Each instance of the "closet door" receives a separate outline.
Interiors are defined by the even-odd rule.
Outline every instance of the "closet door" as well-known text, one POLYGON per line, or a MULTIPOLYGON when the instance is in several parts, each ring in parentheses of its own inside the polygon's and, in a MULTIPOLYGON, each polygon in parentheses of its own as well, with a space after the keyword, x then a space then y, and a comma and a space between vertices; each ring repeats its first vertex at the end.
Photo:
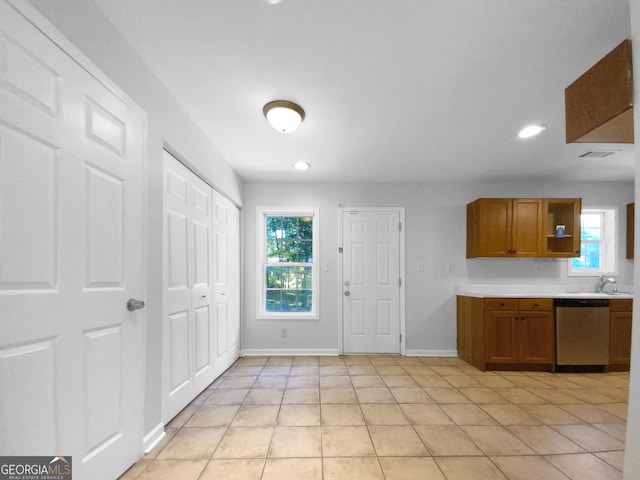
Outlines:
POLYGON ((215 379, 214 358, 211 340, 215 333, 212 308, 212 188, 166 151, 164 157, 164 271, 165 283, 163 331, 163 418, 166 422, 172 418, 215 379))
POLYGON ((239 209, 224 196, 214 191, 214 220, 213 224, 214 232, 214 302, 216 331, 215 340, 216 370, 219 374, 224 372, 239 356, 240 321, 239 283, 240 277, 239 246, 239 209))

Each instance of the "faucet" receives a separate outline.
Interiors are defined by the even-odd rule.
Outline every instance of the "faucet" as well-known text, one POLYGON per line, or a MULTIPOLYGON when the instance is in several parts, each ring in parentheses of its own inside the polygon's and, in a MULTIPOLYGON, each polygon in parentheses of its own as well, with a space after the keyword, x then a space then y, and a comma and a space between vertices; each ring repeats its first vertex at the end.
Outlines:
POLYGON ((603 273, 599 278, 597 282, 597 293, 604 293, 603 288, 609 283, 615 283, 617 282, 616 278, 613 277, 606 273, 603 273))

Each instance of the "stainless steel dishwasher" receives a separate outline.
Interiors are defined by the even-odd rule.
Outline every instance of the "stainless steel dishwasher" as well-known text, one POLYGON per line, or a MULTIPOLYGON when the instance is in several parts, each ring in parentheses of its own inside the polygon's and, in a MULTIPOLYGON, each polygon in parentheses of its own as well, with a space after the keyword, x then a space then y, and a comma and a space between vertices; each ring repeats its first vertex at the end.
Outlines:
POLYGON ((609 301, 605 299, 555 299, 556 321, 556 364, 560 366, 585 366, 608 365, 609 361, 609 301))

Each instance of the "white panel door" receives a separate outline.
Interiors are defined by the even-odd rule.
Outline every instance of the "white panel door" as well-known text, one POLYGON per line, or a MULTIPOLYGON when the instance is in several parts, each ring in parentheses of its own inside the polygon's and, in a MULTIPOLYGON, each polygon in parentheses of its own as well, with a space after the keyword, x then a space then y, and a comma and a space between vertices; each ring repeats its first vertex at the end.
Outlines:
POLYGON ((215 337, 216 369, 220 374, 229 367, 239 355, 239 338, 240 334, 239 305, 239 210, 235 205, 222 195, 214 191, 214 220, 213 224, 214 232, 214 300, 216 332, 215 337))
POLYGON ((165 301, 163 335, 163 420, 169 421, 216 378, 213 363, 214 357, 211 339, 214 334, 212 303, 212 189, 203 181, 170 154, 164 152, 164 226, 165 238, 164 245, 165 301))
POLYGON ((343 333, 343 349, 345 353, 400 353, 400 215, 398 211, 342 211, 343 256, 342 277, 343 333))
POLYGON ((142 455, 143 417, 143 392, 144 310, 128 311, 127 299, 145 297, 144 267, 144 114, 127 99, 99 82, 7 3, 0 0, 0 315, 2 326, 0 342, 0 455, 72 455, 74 479, 114 479, 142 455))

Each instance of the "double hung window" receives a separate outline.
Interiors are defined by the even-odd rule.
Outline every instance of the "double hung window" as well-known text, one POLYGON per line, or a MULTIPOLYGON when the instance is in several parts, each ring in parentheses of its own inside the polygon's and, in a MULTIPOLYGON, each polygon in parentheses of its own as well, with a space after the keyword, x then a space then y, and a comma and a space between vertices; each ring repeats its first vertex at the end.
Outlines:
POLYGON ((583 209, 581 215, 581 230, 580 257, 569 259, 569 276, 598 276, 605 273, 613 273, 617 272, 616 259, 616 211, 612 209, 583 209))
POLYGON ((259 318, 318 318, 318 270, 317 266, 318 236, 318 212, 316 208, 286 209, 259 208, 260 257, 259 262, 259 318))

